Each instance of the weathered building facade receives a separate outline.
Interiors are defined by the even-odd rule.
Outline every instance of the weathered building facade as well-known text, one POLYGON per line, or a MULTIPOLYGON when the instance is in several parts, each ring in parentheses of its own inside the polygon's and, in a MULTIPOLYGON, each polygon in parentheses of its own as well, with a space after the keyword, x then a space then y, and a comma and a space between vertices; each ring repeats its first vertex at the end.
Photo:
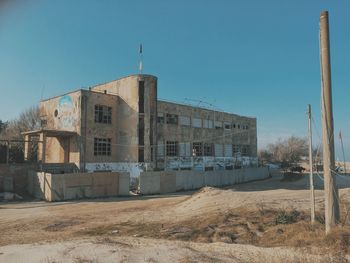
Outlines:
POLYGON ((42 163, 73 163, 82 171, 128 171, 133 176, 137 176, 142 170, 172 169, 200 169, 207 170, 226 169, 257 164, 257 142, 256 119, 218 111, 157 100, 157 78, 151 75, 137 74, 92 87, 87 90, 79 90, 40 102, 41 129, 24 133, 26 144, 25 156, 27 156, 31 137, 39 137, 38 157, 42 163))

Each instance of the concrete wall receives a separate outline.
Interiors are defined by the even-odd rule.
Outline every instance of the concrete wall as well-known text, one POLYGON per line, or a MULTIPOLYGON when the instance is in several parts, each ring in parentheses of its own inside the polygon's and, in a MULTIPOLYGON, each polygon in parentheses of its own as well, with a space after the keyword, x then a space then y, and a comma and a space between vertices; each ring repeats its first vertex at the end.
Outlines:
POLYGON ((28 170, 34 169, 38 169, 36 165, 28 164, 0 164, 0 192, 14 192, 20 194, 20 195, 25 193, 26 192, 27 184, 27 174, 28 170))
POLYGON ((143 172, 140 176, 140 190, 141 194, 152 194, 167 193, 179 191, 197 189, 206 186, 225 186, 257 180, 265 179, 269 177, 268 169, 264 167, 257 168, 246 168, 233 170, 211 171, 171 171, 143 172))
POLYGON ((86 198, 104 197, 129 195, 129 186, 130 176, 126 173, 85 173, 63 174, 53 174, 41 172, 30 172, 28 178, 28 192, 37 198, 43 199, 47 201, 59 201, 86 198))

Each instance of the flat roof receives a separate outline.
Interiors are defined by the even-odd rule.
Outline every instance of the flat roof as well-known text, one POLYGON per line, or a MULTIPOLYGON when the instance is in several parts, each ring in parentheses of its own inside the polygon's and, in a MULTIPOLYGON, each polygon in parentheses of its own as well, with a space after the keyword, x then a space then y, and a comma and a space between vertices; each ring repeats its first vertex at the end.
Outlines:
POLYGON ((202 106, 196 106, 189 104, 187 104, 183 102, 182 103, 178 102, 171 101, 163 99, 157 99, 157 101, 162 103, 178 105, 187 107, 192 108, 205 110, 215 112, 225 113, 228 114, 233 115, 244 118, 256 119, 256 117, 249 116, 245 116, 238 114, 230 112, 225 111, 218 108, 215 108, 215 105, 213 108, 202 106))
MULTIPOLYGON (((67 92, 62 94, 47 98, 48 99, 41 99, 40 102, 42 102, 50 100, 56 98, 73 93, 80 91, 84 91, 100 93, 104 94, 102 92, 98 92, 91 90, 89 90, 89 88, 93 88, 99 86, 112 82, 120 80, 127 78, 136 76, 140 76, 153 77, 157 79, 157 77, 153 75, 147 74, 131 74, 120 78, 109 81, 94 85, 86 87, 88 88, 86 89, 82 88, 73 90, 74 91, 67 92)), ((104 95, 114 95, 112 94, 108 94, 108 93, 104 95)))
POLYGON ((77 134, 77 133, 72 131, 58 130, 40 129, 31 131, 23 132, 21 133, 24 135, 39 135, 40 133, 44 133, 48 136, 50 137, 50 136, 54 137, 59 136, 72 136, 77 134))

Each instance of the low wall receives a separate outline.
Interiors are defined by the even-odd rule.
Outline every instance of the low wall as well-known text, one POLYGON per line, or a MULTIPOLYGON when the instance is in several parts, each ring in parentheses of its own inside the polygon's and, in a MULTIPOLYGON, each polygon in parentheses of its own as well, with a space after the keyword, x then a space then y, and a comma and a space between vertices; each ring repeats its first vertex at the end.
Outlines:
POLYGON ((257 168, 245 168, 232 170, 210 171, 168 171, 146 172, 142 172, 140 175, 140 190, 141 194, 150 194, 169 193, 179 191, 197 189, 206 186, 224 186, 242 183, 257 180, 265 179, 269 177, 269 170, 265 167, 261 167, 257 168))
POLYGON ((130 177, 128 173, 105 172, 95 173, 83 173, 61 174, 53 174, 42 172, 30 172, 28 175, 28 192, 37 198, 43 199, 47 201, 59 201, 76 199, 89 198, 119 196, 124 196, 129 195, 129 185, 130 177))
POLYGON ((27 174, 28 170, 33 170, 37 169, 37 165, 32 164, 28 164, 24 163, 26 164, 0 164, 0 192, 15 192, 21 195, 25 193, 26 192, 27 184, 27 174))

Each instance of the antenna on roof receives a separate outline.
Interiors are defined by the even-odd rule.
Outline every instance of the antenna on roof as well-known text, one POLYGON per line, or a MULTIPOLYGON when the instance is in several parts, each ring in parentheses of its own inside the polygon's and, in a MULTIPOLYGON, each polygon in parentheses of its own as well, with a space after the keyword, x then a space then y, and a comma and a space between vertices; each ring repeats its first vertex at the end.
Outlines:
POLYGON ((139 47, 139 70, 140 74, 142 74, 143 66, 143 56, 142 51, 143 53, 143 49, 142 42, 139 47))

